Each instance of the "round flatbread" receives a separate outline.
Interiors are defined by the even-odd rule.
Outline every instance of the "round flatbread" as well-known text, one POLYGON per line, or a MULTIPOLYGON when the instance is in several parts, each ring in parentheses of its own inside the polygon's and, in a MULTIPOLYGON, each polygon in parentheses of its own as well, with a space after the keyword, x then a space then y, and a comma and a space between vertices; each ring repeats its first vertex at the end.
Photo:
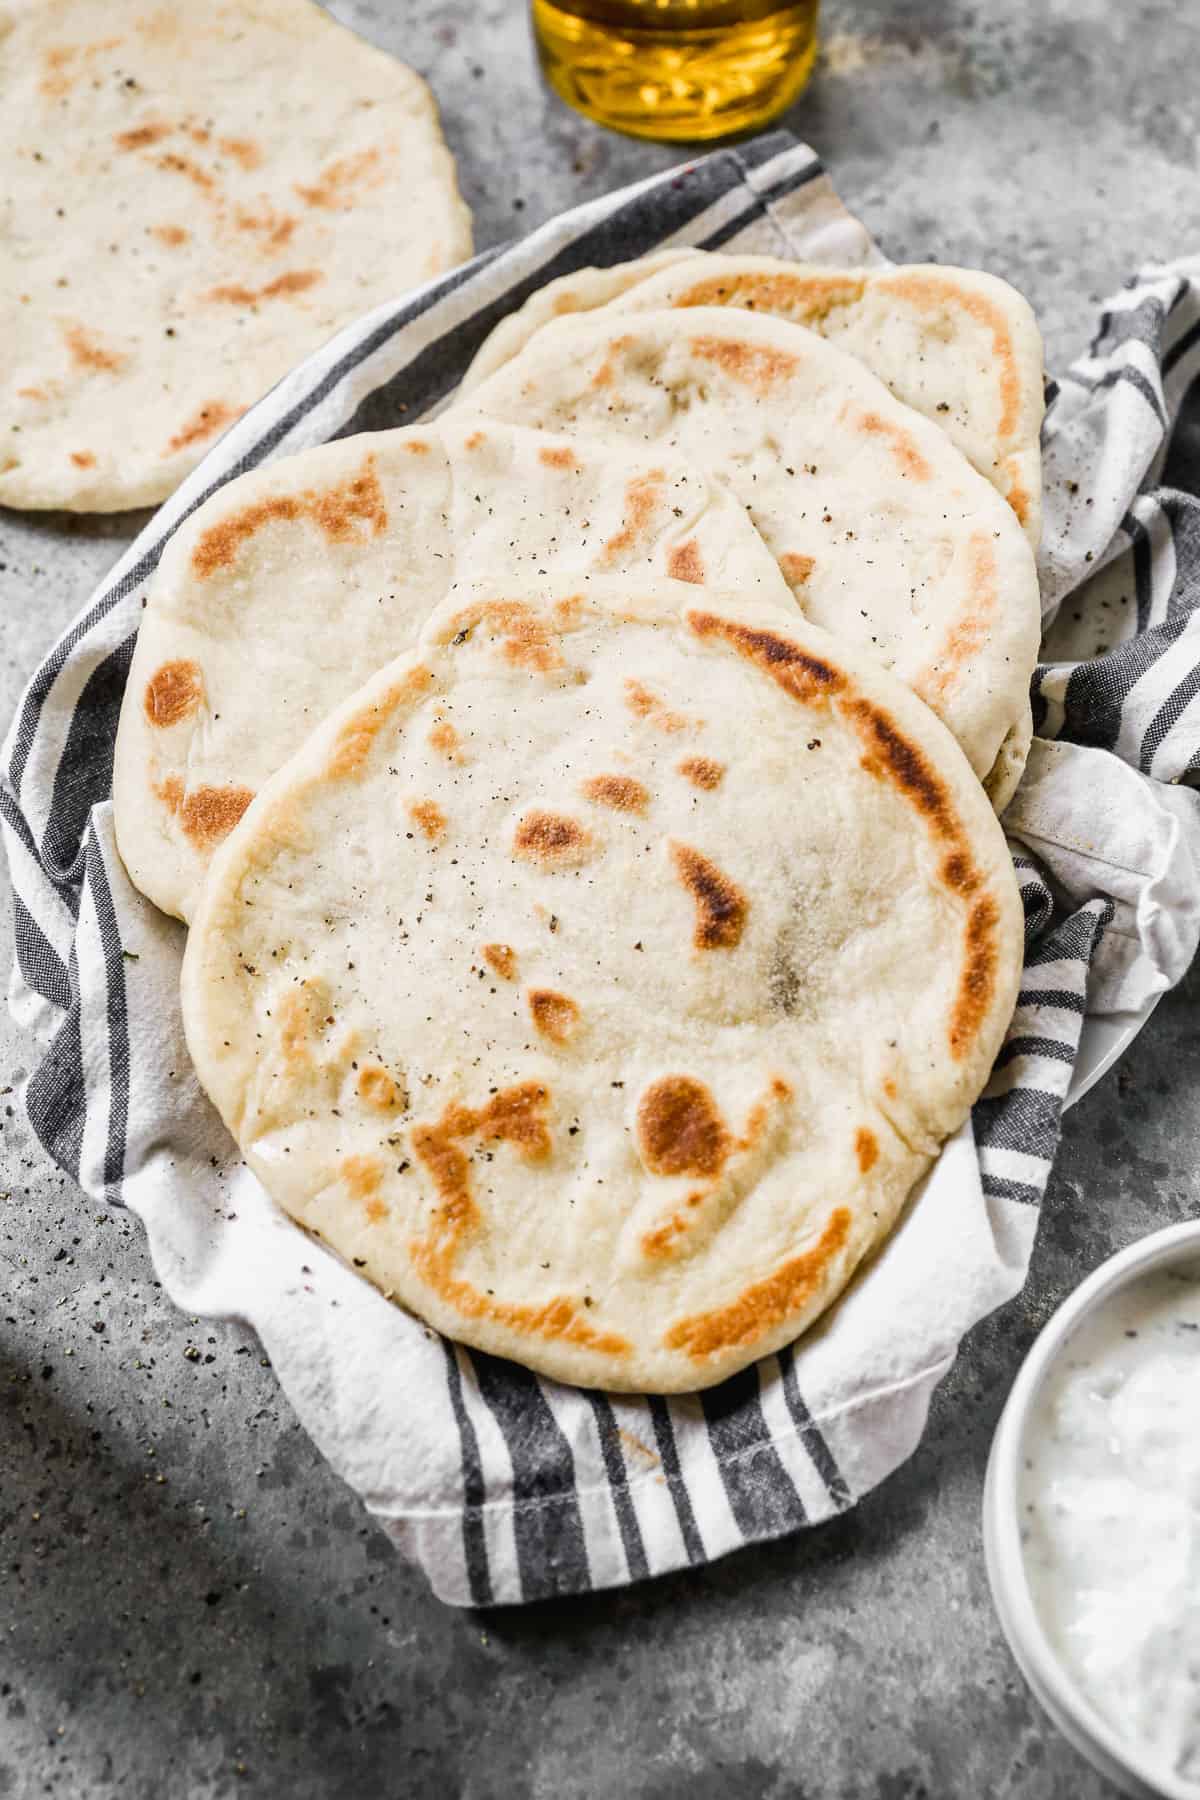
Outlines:
POLYGON ((470 225, 429 90, 413 70, 355 37, 309 0, 263 0, 185 7, 130 0, 17 0, 0 8, 0 164, 5 172, 4 256, 0 261, 0 323, 6 348, 0 383, 0 505, 104 512, 159 502, 172 491, 233 419, 339 327, 471 254, 470 225))
POLYGON ((1020 776, 1011 751, 1029 722, 1029 690, 1041 629, 1034 558, 1011 509, 934 426, 895 400, 858 360, 797 325, 736 308, 700 307, 623 315, 607 309, 546 324, 517 356, 459 403, 485 416, 552 430, 621 437, 644 450, 661 445, 680 451, 728 485, 774 553, 806 617, 870 654, 912 688, 949 726, 981 780, 989 778, 1004 745, 1009 785, 992 796, 999 809, 1020 776))
POLYGON ((117 843, 133 882, 163 910, 188 919, 211 856, 267 777, 287 759, 324 715, 411 642, 454 581, 488 575, 521 584, 543 573, 649 570, 694 581, 705 576, 795 611, 774 560, 727 491, 677 455, 657 451, 651 460, 622 446, 589 444, 493 424, 448 418, 425 427, 359 436, 318 448, 228 483, 187 519, 171 541, 149 588, 122 709, 115 756, 114 801, 117 843))
POLYGON ((603 307, 621 311, 725 305, 791 320, 837 343, 878 376, 896 397, 930 419, 1011 504, 1035 552, 1042 532, 1040 431, 1044 408, 1043 345, 1029 302, 1006 282, 981 271, 934 265, 838 269, 757 256, 675 251, 604 269, 582 270, 548 284, 494 329, 476 356, 461 386, 464 395, 517 354, 540 327, 556 317, 603 307))
POLYGON ((449 597, 419 642, 327 721, 262 793, 215 859, 188 941, 181 989, 188 1042, 199 1075, 250 1164, 280 1205, 384 1290, 447 1334, 566 1381, 618 1389, 685 1390, 707 1386, 792 1339, 826 1308, 893 1223, 916 1182, 982 1087, 1014 1004, 1021 964, 1022 907, 1001 829, 953 739, 910 691, 797 617, 677 584, 644 590, 630 581, 517 595, 512 587, 449 597))

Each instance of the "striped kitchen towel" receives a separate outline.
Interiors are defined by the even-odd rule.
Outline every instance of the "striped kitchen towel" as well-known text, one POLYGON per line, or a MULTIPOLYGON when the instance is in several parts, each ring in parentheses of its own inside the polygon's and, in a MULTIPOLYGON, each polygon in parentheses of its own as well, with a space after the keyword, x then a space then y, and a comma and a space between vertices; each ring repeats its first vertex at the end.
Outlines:
POLYGON ((1189 964, 1200 926, 1200 261, 1149 272, 1110 304, 1090 352, 1053 391, 1046 426, 1045 660, 1033 684, 1038 740, 1007 821, 1027 912, 1027 964, 1016 1015, 987 1090, 882 1253, 803 1342, 697 1397, 625 1397, 571 1389, 446 1342, 383 1298, 277 1212, 241 1163, 190 1073, 176 1003, 183 932, 131 889, 114 848, 109 797, 116 721, 146 583, 177 524, 219 485, 245 470, 339 435, 416 421, 446 400, 489 329, 550 277, 674 244, 747 249, 838 264, 880 260, 864 230, 843 210, 812 152, 779 133, 662 175, 557 219, 517 245, 487 254, 342 333, 243 417, 141 535, 29 683, 5 747, 0 803, 14 889, 16 956, 10 1005, 45 1045, 24 1097, 35 1134, 91 1197, 138 1213, 164 1286, 188 1313, 243 1318, 256 1329, 301 1420, 333 1464, 449 1603, 508 1603, 626 1583, 816 1522, 850 1505, 909 1455, 921 1436, 930 1395, 969 1327, 1021 1286, 1078 1056, 1092 1068, 1189 964))

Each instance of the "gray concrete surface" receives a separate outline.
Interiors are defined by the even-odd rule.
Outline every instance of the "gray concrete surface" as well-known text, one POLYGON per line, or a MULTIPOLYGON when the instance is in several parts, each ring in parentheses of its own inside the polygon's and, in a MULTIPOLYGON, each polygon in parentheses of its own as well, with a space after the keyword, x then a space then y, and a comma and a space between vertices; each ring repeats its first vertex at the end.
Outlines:
MULTIPOLYGON (((1122 1064, 1070 1117, 1027 1292, 976 1331, 938 1396, 920 1453, 851 1515, 812 1534, 616 1596, 483 1616, 445 1611, 395 1558, 298 1428, 256 1346, 233 1329, 195 1324, 163 1301, 136 1224, 88 1204, 32 1143, 13 1094, 32 1052, 5 1020, 0 1029, 0 1795, 202 1800, 243 1792, 302 1800, 627 1796, 648 1800, 984 1800, 1096 1800, 1112 1794, 1042 1717, 1005 1650, 987 1598, 977 1519, 990 1432, 1024 1350, 1058 1299, 1113 1247, 1200 1208, 1200 1045, 1196 979, 1167 1001, 1122 1064)), ((1198 17, 1167 0, 827 1, 824 65, 788 122, 824 152, 842 191, 895 256, 979 262, 1018 282, 1040 310, 1053 364, 1081 342, 1095 300, 1141 261, 1196 248, 1198 17)), ((608 136, 577 119, 539 87, 519 0, 338 0, 334 11, 429 74, 485 246, 573 202, 675 161, 677 153, 608 136)), ((0 714, 137 523, 0 518, 0 714)))

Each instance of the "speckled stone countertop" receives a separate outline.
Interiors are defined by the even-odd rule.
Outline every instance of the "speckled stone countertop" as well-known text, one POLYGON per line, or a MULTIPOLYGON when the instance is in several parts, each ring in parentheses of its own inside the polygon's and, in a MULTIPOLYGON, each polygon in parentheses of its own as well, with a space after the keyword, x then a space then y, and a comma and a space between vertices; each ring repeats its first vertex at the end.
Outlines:
MULTIPOLYGON (((137 1222, 96 1208, 51 1167, 23 1123, 15 1092, 32 1052, 5 1018, 0 1030, 0 1795, 202 1800, 245 1792, 303 1800, 627 1796, 635 1800, 943 1800, 1093 1800, 1112 1795, 1041 1715, 1005 1649, 987 1595, 978 1519, 984 1466, 994 1424, 1026 1346, 1059 1299, 1113 1248, 1200 1209, 1200 1031, 1195 974, 1112 1072, 1070 1116, 1026 1293, 976 1330, 939 1393, 920 1452, 852 1514, 809 1534, 617 1595, 483 1615, 444 1610, 369 1523, 298 1428, 257 1346, 236 1329, 185 1319, 160 1294, 137 1222)), ((808 93, 785 121, 823 153, 841 192, 894 257, 983 264, 1017 283, 1039 309, 1052 367, 1080 347, 1100 297, 1142 261, 1197 249, 1199 13, 1164 0, 826 1, 823 62, 808 93)), ((680 153, 603 134, 569 112, 540 87, 519 0, 335 0, 338 16, 425 71, 438 95, 482 248, 530 227, 561 208, 679 160, 680 153)), ((29 673, 141 520, 0 517, 0 711, 6 720, 29 673)))

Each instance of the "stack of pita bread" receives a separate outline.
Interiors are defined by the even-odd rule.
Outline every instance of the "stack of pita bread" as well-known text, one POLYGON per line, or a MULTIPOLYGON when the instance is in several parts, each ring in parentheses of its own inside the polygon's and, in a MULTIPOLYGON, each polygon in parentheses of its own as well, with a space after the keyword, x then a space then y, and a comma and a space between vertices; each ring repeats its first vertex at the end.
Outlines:
POLYGON ((1028 306, 1000 280, 939 267, 836 272, 752 257, 680 252, 552 283, 495 332, 436 423, 342 440, 229 482, 173 538, 150 589, 121 719, 114 781, 117 841, 133 882, 190 927, 183 972, 184 1023, 197 1072, 246 1158, 280 1206, 389 1295, 446 1334, 570 1382, 630 1391, 704 1388, 793 1339, 821 1315, 884 1236, 984 1085, 1015 1003, 1024 940, 1021 902, 997 814, 1017 786, 1030 738, 1029 684, 1038 642, 1040 339, 1028 306))

